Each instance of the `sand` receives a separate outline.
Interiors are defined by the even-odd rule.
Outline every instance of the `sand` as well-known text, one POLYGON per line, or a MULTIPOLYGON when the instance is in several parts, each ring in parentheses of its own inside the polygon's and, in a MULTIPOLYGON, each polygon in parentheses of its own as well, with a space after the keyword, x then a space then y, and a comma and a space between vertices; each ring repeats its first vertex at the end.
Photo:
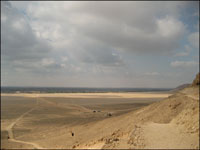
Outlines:
POLYGON ((33 148, 74 149, 130 149, 166 148, 170 149, 177 148, 198 148, 199 142, 199 107, 198 88, 187 88, 173 95, 166 93, 159 92, 131 93, 78 93, 45 94, 41 93, 37 94, 26 94, 22 93, 16 94, 1 94, 2 102, 1 114, 2 136, 1 138, 2 148, 33 148))
POLYGON ((12 93, 14 94, 8 93, 2 93, 1 96, 13 96, 30 97, 55 97, 74 98, 165 98, 171 95, 170 93, 160 92, 130 92, 128 93, 39 93, 35 94, 31 93, 12 93))
POLYGON ((145 134, 144 134, 146 141, 146 143, 145 148, 152 149, 163 149, 161 148, 169 149, 173 149, 171 148, 178 149, 189 149, 193 148, 192 145, 192 144, 197 146, 197 137, 194 135, 186 136, 188 135, 180 132, 178 127, 174 124, 168 123, 170 124, 153 123, 149 123, 149 124, 143 127, 144 131, 145 134))

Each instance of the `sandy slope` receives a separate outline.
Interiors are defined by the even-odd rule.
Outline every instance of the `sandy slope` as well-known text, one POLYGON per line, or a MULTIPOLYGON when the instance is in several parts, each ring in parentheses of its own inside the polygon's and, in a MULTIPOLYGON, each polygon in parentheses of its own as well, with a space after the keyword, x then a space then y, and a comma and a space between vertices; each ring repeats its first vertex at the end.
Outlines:
MULTIPOLYGON (((134 112, 129 113, 118 117, 114 119, 104 120, 103 123, 110 128, 109 130, 104 127, 104 133, 98 133, 102 135, 92 142, 82 145, 75 146, 74 148, 99 148, 108 149, 112 148, 117 149, 123 148, 140 149, 198 149, 199 147, 199 99, 198 95, 199 87, 191 87, 182 91, 181 91, 167 99, 155 103, 134 112), (118 126, 117 127, 111 122, 115 122, 118 126)), ((98 127, 102 126, 102 122, 98 123, 98 127)))
POLYGON ((172 148, 177 149, 189 149, 193 147, 191 146, 197 144, 195 140, 196 137, 194 136, 186 136, 188 135, 180 132, 178 127, 174 124, 169 123, 169 124, 151 123, 149 123, 149 124, 143 127, 144 128, 145 148, 152 149, 163 149, 161 148, 170 149, 172 148))
POLYGON ((164 120, 156 119, 150 120, 142 127, 144 132, 143 134, 144 140, 144 148, 153 149, 163 149, 161 148, 170 149, 199 149, 199 74, 198 74, 192 84, 192 85, 185 88, 179 91, 173 95, 169 98, 163 101, 155 108, 153 103, 150 107, 157 109, 157 113, 161 113, 162 110, 165 114, 170 114, 171 119, 167 120, 163 119, 164 120), (159 110, 159 107, 162 108, 162 104, 165 104, 165 107, 169 107, 172 109, 168 109, 159 110), (173 111, 175 113, 169 113, 173 111))
POLYGON ((198 109, 199 101, 199 96, 195 94, 200 89, 197 87, 196 88, 191 87, 178 92, 184 94, 181 96, 177 96, 176 99, 180 99, 179 101, 180 101, 179 105, 183 104, 184 103, 184 99, 181 99, 184 95, 190 99, 185 99, 189 101, 191 103, 185 103, 185 108, 180 111, 169 123, 157 123, 151 122, 146 125, 143 127, 144 131, 145 144, 145 148, 159 149, 163 148, 168 149, 172 148, 179 149, 189 149, 198 148, 199 146, 199 123, 198 125, 199 117, 199 107, 198 109), (191 90, 191 88, 193 88, 193 94, 191 91, 189 94, 185 91, 191 90))

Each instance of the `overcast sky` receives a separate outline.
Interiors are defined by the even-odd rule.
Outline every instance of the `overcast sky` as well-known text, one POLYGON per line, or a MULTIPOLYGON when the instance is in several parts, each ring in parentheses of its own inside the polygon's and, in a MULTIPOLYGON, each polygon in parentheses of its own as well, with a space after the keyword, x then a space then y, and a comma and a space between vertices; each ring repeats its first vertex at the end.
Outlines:
POLYGON ((3 1, 1 4, 1 86, 49 86, 72 87, 142 87, 165 88, 175 87, 182 84, 192 82, 199 69, 199 2, 175 2, 171 1, 165 2, 123 1, 125 2, 113 1, 108 2, 104 1, 74 1, 68 2, 61 1, 39 2, 17 1, 7 2, 3 1))

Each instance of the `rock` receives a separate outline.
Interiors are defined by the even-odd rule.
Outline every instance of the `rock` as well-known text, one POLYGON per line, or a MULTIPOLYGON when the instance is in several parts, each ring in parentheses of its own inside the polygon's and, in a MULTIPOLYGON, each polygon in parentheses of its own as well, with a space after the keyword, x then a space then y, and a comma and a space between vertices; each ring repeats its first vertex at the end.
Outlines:
POLYGON ((102 138, 98 141, 104 141, 104 138, 102 138))
POLYGON ((119 141, 119 139, 118 138, 114 138, 113 141, 119 141))
POLYGON ((171 108, 174 109, 175 109, 180 105, 182 104, 180 102, 176 104, 171 108))

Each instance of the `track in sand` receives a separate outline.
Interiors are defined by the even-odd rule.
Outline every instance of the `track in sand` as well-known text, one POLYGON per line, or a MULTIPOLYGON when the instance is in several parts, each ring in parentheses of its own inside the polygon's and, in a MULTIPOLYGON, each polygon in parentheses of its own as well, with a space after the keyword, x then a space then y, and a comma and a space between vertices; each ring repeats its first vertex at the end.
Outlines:
POLYGON ((10 141, 19 143, 24 144, 32 145, 34 148, 38 149, 42 149, 42 147, 35 143, 31 142, 24 141, 15 139, 14 136, 13 132, 13 128, 17 122, 18 122, 23 119, 23 117, 37 108, 38 104, 38 100, 36 97, 36 106, 35 106, 26 112, 24 113, 11 123, 7 128, 8 136, 10 141))
POLYGON ((14 138, 13 129, 13 128, 19 121, 23 121, 22 120, 25 116, 33 111, 39 106, 39 102, 45 102, 47 104, 52 105, 56 107, 66 108, 70 107, 74 107, 79 109, 81 111, 85 112, 89 112, 93 111, 82 106, 70 104, 67 105, 69 106, 65 106, 59 105, 53 102, 47 100, 43 98, 36 97, 36 105, 32 108, 24 113, 16 119, 8 126, 6 130, 7 130, 9 139, 8 140, 10 141, 19 143, 24 144, 32 145, 34 148, 39 149, 44 149, 44 148, 35 143, 21 140, 18 140, 14 138))

